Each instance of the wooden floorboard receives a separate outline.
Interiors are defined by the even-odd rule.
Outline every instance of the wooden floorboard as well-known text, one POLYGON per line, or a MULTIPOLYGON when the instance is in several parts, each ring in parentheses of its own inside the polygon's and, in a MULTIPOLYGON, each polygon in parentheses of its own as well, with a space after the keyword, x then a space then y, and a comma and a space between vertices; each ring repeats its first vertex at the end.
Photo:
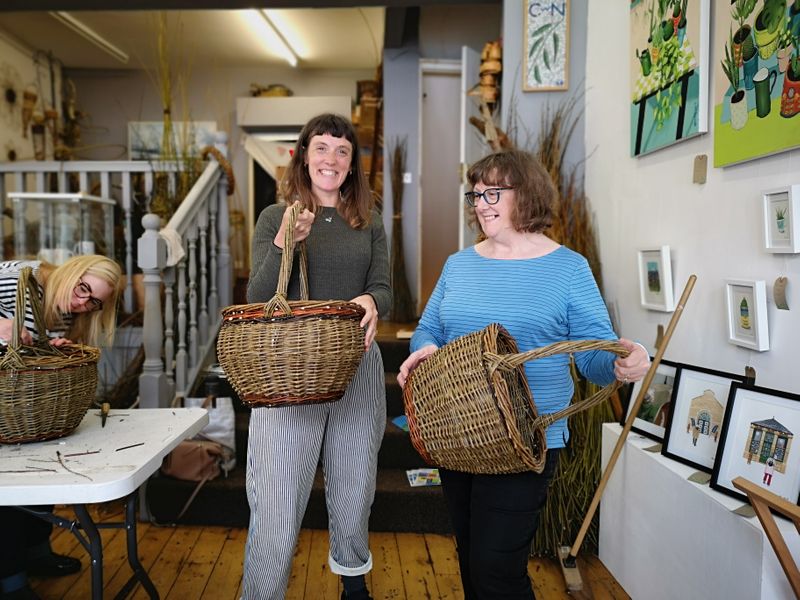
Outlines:
MULTIPOLYGON (((164 600, 238 600, 241 594, 241 581, 247 531, 243 529, 205 526, 161 527, 139 522, 137 529, 140 560, 164 600)), ((462 600, 463 594, 453 537, 431 534, 376 533, 369 534, 374 567, 366 579, 375 600, 462 600)), ((555 560, 532 557, 528 569, 538 598, 548 600, 626 600, 630 598, 596 556, 580 556, 578 562, 584 585, 584 592, 567 594, 560 567, 555 560)), ((287 600, 338 600, 341 593, 340 579, 331 572, 328 563, 328 538, 326 530, 301 530, 286 595, 287 600)), ((83 567, 79 574, 54 579, 32 579, 33 587, 43 600, 67 600, 90 598, 91 582, 88 555, 69 530, 57 529, 52 536, 53 550, 82 559, 83 567)), ((105 529, 100 531, 104 542, 104 597, 115 597, 132 573, 127 561, 124 529, 105 529)), ((118 521, 122 519, 122 506, 119 502, 89 507, 96 521, 118 521)), ((148 598, 144 589, 138 584, 132 596, 138 600, 148 598)), ((74 519, 70 509, 59 507, 57 513, 67 518, 74 519)))

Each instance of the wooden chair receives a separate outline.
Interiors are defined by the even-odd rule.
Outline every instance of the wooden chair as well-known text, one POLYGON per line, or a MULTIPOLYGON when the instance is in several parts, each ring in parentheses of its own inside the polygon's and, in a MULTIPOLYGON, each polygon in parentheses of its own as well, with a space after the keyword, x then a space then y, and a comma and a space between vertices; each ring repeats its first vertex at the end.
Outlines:
POLYGON ((736 477, 731 481, 734 486, 747 494, 749 500, 772 546, 787 577, 796 597, 800 598, 800 572, 775 521, 772 510, 790 519, 800 534, 800 506, 795 505, 773 493, 741 477, 736 477))

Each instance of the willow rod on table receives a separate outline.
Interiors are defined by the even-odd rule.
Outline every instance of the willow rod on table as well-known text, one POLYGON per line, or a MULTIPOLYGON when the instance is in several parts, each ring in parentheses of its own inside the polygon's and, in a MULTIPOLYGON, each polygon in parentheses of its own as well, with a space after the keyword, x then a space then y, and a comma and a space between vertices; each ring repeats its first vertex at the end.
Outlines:
MULTIPOLYGON (((644 378, 641 388, 629 413, 588 510, 578 534, 567 555, 562 557, 562 564, 565 569, 577 570, 575 560, 584 538, 593 518, 605 488, 643 401, 645 395, 654 377, 675 328, 682 314, 686 303, 696 282, 696 275, 691 275, 688 280, 659 347, 649 369, 644 378)), ((572 587, 568 578, 568 588, 572 590, 580 590, 580 586, 572 587)))

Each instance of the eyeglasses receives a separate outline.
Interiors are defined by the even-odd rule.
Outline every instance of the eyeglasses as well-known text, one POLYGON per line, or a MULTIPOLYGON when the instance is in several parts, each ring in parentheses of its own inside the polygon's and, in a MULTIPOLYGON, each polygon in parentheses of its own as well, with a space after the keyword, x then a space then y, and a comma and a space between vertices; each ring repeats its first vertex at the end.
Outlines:
POLYGON ((75 286, 74 291, 75 296, 81 299, 88 299, 87 306, 89 307, 89 311, 96 311, 102 309, 103 305, 103 301, 91 295, 92 291, 91 287, 80 278, 78 284, 75 286))
POLYGON ((465 201, 469 207, 476 207, 479 198, 482 198, 487 204, 492 205, 496 204, 500 198, 500 192, 504 190, 509 190, 514 189, 511 187, 495 187, 491 188, 487 188, 482 192, 471 191, 464 194, 465 201))

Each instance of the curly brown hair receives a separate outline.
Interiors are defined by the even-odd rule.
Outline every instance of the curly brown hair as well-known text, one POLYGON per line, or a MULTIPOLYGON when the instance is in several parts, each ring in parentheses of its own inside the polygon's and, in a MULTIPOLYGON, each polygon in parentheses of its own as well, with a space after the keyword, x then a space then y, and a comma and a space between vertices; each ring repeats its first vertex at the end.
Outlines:
POLYGON ((316 214, 319 205, 311 189, 311 180, 306 163, 305 156, 311 139, 315 136, 327 134, 331 136, 348 140, 352 146, 352 158, 349 172, 340 189, 340 201, 337 206, 338 213, 355 229, 364 229, 370 222, 371 211, 374 205, 374 199, 361 163, 360 151, 356 132, 351 122, 343 116, 331 113, 325 113, 310 119, 303 128, 297 141, 290 163, 282 180, 282 194, 288 203, 298 200, 307 208, 316 214))
MULTIPOLYGON (((488 186, 509 187, 514 189, 516 200, 511 218, 516 231, 540 233, 551 226, 553 217, 552 212, 557 192, 550 176, 541 164, 531 153, 514 149, 508 149, 488 155, 475 163, 468 169, 467 178, 473 188, 479 181, 488 186)), ((468 214, 471 221, 477 224, 474 208, 468 208, 468 214)))

